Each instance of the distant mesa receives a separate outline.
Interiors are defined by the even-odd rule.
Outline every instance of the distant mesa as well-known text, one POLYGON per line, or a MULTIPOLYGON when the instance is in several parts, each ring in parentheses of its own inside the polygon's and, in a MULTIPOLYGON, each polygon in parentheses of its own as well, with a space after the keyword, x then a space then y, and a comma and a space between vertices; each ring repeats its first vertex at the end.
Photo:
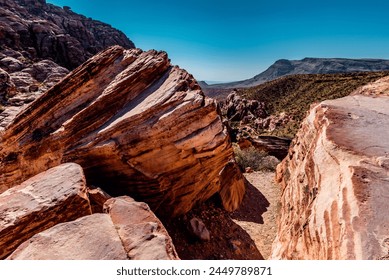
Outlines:
POLYGON ((266 70, 250 79, 234 82, 217 84, 199 83, 205 89, 222 89, 241 88, 257 86, 266 82, 271 81, 284 76, 296 74, 328 74, 341 73, 381 71, 389 70, 389 60, 377 59, 356 59, 334 58, 305 58, 301 60, 291 60, 281 59, 277 61, 266 70))

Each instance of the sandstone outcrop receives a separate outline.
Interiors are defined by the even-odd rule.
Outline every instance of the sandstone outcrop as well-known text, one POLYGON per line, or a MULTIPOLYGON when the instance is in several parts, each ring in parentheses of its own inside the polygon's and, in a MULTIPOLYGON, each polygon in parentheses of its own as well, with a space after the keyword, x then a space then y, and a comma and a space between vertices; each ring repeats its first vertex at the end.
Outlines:
POLYGON ((85 180, 81 167, 76 164, 69 163, 58 166, 31 178, 23 183, 8 190, 0 194, 0 259, 5 257, 15 250, 18 245, 27 240, 35 234, 60 223, 70 221, 91 213, 89 202, 86 189, 85 180))
POLYGON ((155 210, 175 215, 187 212, 198 202, 205 201, 219 191, 226 209, 232 211, 239 205, 245 190, 243 178, 240 173, 230 175, 231 180, 222 177, 226 166, 235 172, 239 172, 230 161, 233 153, 229 137, 218 113, 216 103, 204 96, 195 80, 185 71, 171 65, 166 53, 154 51, 144 52, 137 49, 125 50, 117 45, 97 55, 78 68, 45 93, 18 115, 2 134, 0 141, 0 193, 34 175, 65 162, 76 162, 83 167, 89 184, 100 187, 112 196, 128 194, 139 200, 145 201, 155 210))
POLYGON ((114 224, 128 258, 134 260, 172 260, 179 259, 171 239, 165 228, 156 216, 155 216, 146 203, 136 201, 129 197, 118 197, 108 200, 105 204, 104 209, 110 216, 114 224))
MULTIPOLYGON (((0 10, 0 50, 10 49, 21 51, 26 58, 33 59, 50 59, 62 66, 72 69, 78 66, 92 56, 110 46, 115 45, 120 45, 126 48, 133 48, 134 44, 121 32, 113 28, 109 25, 86 17, 75 13, 68 7, 64 9, 51 4, 46 4, 46 0, 0 0, 1 7, 0 10)), ((21 62, 11 58, 13 69, 21 68, 21 62)))
POLYGON ((281 216, 278 227, 278 234, 273 244, 272 258, 277 259, 383 259, 389 257, 389 216, 387 215, 389 191, 388 183, 389 167, 389 115, 389 96, 373 97, 355 95, 331 101, 326 101, 313 108, 303 124, 289 151, 288 157, 278 166, 277 177, 282 186, 282 199, 281 216))
POLYGON ((8 258, 12 260, 127 260, 174 260, 179 259, 169 235, 157 217, 152 213, 147 204, 138 202, 129 197, 119 197, 110 199, 106 202, 104 208, 105 214, 99 213, 82 217, 76 220, 59 224, 49 228, 43 226, 40 232, 20 245, 8 258))

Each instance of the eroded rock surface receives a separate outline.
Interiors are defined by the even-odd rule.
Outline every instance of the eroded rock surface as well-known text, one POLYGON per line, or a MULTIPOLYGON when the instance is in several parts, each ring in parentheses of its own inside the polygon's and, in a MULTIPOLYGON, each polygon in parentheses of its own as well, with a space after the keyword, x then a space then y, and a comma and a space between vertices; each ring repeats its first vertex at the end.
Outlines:
POLYGON ((389 169, 389 96, 371 97, 357 95, 331 101, 326 101, 313 108, 304 122, 292 145, 287 158, 278 166, 277 177, 282 186, 282 198, 281 217, 278 227, 278 235, 274 242, 272 256, 276 259, 379 259, 388 257, 389 219, 387 212, 389 205, 389 186, 388 181, 389 169))
POLYGON ((215 101, 205 98, 194 78, 185 71, 171 65, 166 53, 153 51, 143 52, 137 49, 125 50, 120 47, 112 47, 96 56, 78 68, 34 102, 10 124, 1 137, 0 160, 0 192, 4 192, 13 185, 63 162, 77 162, 83 167, 89 183, 100 187, 113 196, 128 194, 139 200, 146 201, 154 211, 170 212, 174 215, 188 212, 195 203, 206 200, 218 192, 222 193, 221 197, 228 210, 234 210, 239 204, 244 194, 244 182, 242 176, 238 174, 222 179, 222 174, 227 164, 234 170, 239 172, 230 161, 233 153, 228 135, 219 115, 215 101))
POLYGON ((94 214, 69 222, 60 224, 38 234, 22 244, 17 250, 7 258, 11 260, 126 260, 127 256, 113 223, 108 215, 104 214, 94 214))
POLYGON ((58 166, 40 174, 0 194, 0 260, 8 255, 19 245, 37 233, 49 228, 60 223, 70 221, 91 213, 83 172, 80 166, 76 164, 69 163, 58 166))
POLYGON ((351 94, 354 95, 359 95, 376 96, 380 95, 381 96, 389 96, 389 75, 385 77, 380 79, 374 82, 368 84, 359 88, 351 94))
POLYGON ((155 216, 146 203, 136 201, 129 197, 119 197, 117 198, 112 198, 106 202, 104 209, 110 216, 117 230, 122 243, 129 259, 136 260, 174 260, 178 258, 175 248, 170 237, 165 228, 156 216, 155 216))

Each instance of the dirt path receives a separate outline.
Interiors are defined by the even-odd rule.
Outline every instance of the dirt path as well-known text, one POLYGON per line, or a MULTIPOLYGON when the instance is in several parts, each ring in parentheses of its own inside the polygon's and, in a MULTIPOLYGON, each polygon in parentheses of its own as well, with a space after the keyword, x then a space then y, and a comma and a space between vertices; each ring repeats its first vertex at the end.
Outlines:
POLYGON ((277 228, 277 217, 280 209, 280 188, 274 181, 274 172, 255 172, 243 174, 250 183, 244 200, 240 209, 231 215, 234 222, 247 232, 254 242, 256 246, 261 253, 265 260, 270 257, 272 243, 275 237, 277 228))
POLYGON ((181 259, 203 259, 207 260, 218 259, 249 259, 254 260, 267 259, 270 254, 272 243, 275 237, 276 231, 276 223, 278 210, 280 192, 279 188, 274 182, 274 173, 270 172, 256 172, 248 174, 244 174, 248 181, 246 193, 243 201, 239 209, 232 213, 225 211, 222 207, 216 196, 208 201, 198 206, 185 215, 177 218, 165 217, 160 217, 173 240, 173 242, 181 259), (188 231, 188 226, 190 219, 196 217, 204 222, 211 235, 211 240, 207 242, 202 242, 192 237, 188 231))

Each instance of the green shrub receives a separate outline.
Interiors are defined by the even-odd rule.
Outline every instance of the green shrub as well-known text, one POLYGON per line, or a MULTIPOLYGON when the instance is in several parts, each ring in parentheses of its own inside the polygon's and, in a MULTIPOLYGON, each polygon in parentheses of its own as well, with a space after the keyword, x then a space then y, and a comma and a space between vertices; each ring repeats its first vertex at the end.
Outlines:
POLYGON ((243 172, 246 168, 251 167, 255 171, 275 171, 276 168, 280 161, 276 157, 270 156, 265 152, 256 150, 253 146, 246 149, 241 150, 239 146, 235 144, 233 147, 234 149, 235 159, 243 172))

